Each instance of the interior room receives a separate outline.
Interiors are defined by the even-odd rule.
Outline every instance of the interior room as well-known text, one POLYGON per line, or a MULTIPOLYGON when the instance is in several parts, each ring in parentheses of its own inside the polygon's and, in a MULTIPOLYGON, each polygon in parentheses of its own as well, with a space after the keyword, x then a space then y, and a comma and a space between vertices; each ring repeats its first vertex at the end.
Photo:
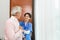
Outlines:
MULTIPOLYGON (((35 40, 60 40, 60 0, 34 0, 34 22, 35 26, 34 24, 35 32, 35 40)), ((5 37, 4 33, 5 23, 8 18, 9 20, 10 14, 11 16, 10 11, 10 0, 0 0, 0 39, 3 40, 4 40, 4 35, 5 37)), ((14 6, 16 6, 12 4, 11 7, 14 6)), ((28 1, 30 2, 32 0, 28 1)), ((17 5, 19 3, 18 1, 17 5)), ((15 1, 16 0, 14 0, 14 1, 15 1)), ((22 1, 23 0, 21 0, 21 1, 22 1)), ((31 20, 31 22, 32 22, 32 21, 31 20)))

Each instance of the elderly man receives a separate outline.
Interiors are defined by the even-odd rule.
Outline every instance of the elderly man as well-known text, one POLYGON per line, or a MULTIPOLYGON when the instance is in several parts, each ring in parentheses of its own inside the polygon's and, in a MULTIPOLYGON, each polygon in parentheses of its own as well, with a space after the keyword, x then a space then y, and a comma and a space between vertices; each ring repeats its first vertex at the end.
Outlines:
POLYGON ((22 12, 22 8, 20 6, 17 6, 13 7, 11 11, 11 16, 12 14, 11 18, 8 19, 6 23, 5 32, 5 40, 22 40, 23 35, 22 37, 22 31, 23 33, 22 27, 19 26, 19 21, 18 21, 20 18, 22 12))

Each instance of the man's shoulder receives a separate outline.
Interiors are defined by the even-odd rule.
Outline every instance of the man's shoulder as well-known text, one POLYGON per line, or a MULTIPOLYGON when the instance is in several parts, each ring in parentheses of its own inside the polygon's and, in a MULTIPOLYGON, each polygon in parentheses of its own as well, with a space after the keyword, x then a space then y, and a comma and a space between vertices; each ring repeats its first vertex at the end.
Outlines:
POLYGON ((12 23, 12 20, 10 18, 5 22, 8 23, 12 23))

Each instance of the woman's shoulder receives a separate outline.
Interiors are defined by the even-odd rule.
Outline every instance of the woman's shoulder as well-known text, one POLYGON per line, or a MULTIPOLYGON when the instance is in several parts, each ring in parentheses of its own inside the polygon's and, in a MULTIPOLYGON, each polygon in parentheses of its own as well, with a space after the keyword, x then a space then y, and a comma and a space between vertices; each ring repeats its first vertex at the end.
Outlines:
POLYGON ((31 24, 33 23, 29 22, 30 25, 33 25, 31 24))

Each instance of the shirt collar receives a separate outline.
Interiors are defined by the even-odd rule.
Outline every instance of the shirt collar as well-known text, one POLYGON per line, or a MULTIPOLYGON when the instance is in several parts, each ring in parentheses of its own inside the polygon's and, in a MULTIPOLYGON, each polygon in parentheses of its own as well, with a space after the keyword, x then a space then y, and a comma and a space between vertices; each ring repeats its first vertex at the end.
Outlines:
POLYGON ((11 15, 11 19, 16 20, 14 21, 18 21, 18 19, 16 17, 12 16, 11 15))

